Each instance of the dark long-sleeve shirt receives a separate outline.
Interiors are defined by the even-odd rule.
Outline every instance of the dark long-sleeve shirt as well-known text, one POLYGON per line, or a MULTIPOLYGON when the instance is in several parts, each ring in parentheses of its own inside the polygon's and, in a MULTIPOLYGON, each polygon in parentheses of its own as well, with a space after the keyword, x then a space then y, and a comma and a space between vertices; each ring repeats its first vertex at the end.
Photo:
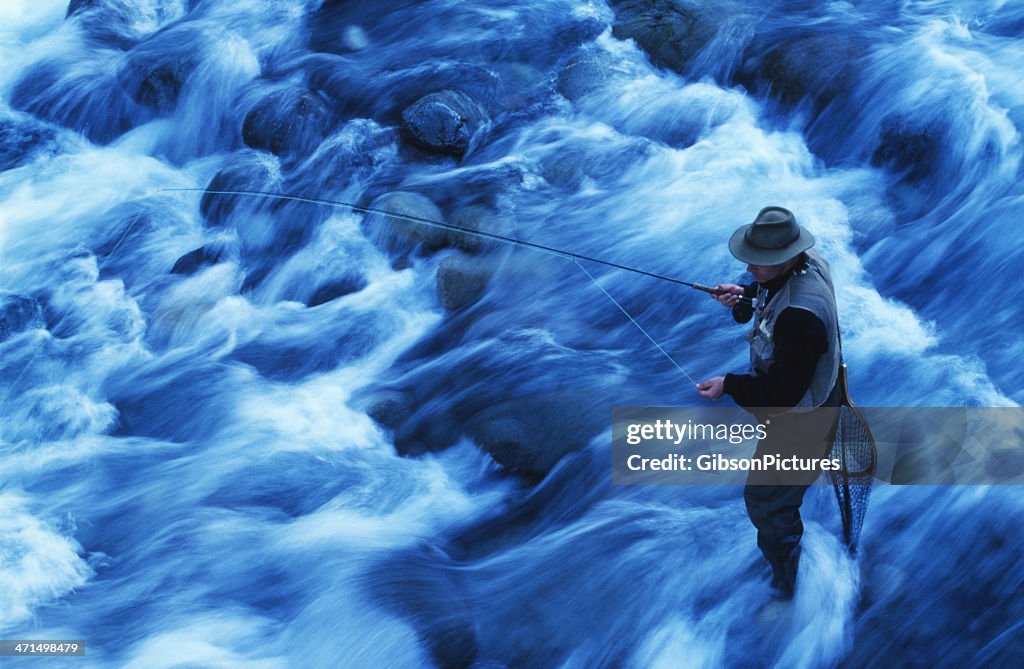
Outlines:
MULTIPOLYGON (((790 307, 783 310, 777 318, 774 331, 774 361, 765 374, 755 376, 748 374, 726 374, 724 384, 724 392, 732 396, 735 402, 744 408, 759 407, 794 407, 809 387, 819 359, 828 349, 827 331, 820 318, 805 309, 790 307)), ((788 279, 787 275, 766 284, 769 302, 788 279)), ((747 293, 756 290, 756 285, 747 288, 747 293)))

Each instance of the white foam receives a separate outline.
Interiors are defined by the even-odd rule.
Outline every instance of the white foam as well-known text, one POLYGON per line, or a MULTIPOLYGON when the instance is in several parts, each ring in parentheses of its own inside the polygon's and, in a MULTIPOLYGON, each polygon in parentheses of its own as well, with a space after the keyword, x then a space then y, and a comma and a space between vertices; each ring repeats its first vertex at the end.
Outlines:
POLYGON ((288 651, 266 640, 276 632, 271 621, 249 614, 225 611, 204 613, 190 617, 188 622, 176 625, 136 644, 123 665, 127 669, 160 669, 190 665, 202 666, 214 669, 277 669, 292 666, 287 659, 288 651))
POLYGON ((834 536, 824 531, 816 524, 810 523, 806 528, 802 540, 802 553, 796 592, 792 605, 791 621, 784 633, 782 649, 773 666, 781 668, 790 668, 831 666, 840 660, 852 645, 853 616, 858 598, 860 577, 856 564, 834 536))
POLYGON ((26 500, 13 492, 2 492, 0 496, 0 628, 27 620, 37 607, 54 602, 86 583, 92 571, 79 555, 82 549, 73 539, 61 535, 28 511, 26 500))

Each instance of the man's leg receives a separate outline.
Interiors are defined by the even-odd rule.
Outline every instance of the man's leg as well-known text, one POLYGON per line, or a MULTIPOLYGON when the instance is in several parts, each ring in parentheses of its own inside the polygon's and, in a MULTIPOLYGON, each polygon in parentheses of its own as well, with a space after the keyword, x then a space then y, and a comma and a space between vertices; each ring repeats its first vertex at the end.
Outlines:
POLYGON ((793 597, 800 554, 800 542, 803 532, 803 526, 799 511, 805 493, 809 485, 761 485, 748 483, 743 493, 748 514, 757 531, 757 544, 772 568, 772 586, 785 598, 793 597))
MULTIPOLYGON (((800 507, 807 490, 821 472, 816 468, 812 471, 750 471, 744 491, 744 498, 748 514, 758 532, 757 544, 773 569, 772 585, 785 599, 793 596, 799 562, 803 525, 800 515, 800 507)), ((811 412, 774 417, 765 438, 758 443, 754 456, 759 458, 769 454, 778 454, 784 457, 795 456, 804 459, 818 459, 826 456, 834 438, 836 410, 829 405, 811 412)))

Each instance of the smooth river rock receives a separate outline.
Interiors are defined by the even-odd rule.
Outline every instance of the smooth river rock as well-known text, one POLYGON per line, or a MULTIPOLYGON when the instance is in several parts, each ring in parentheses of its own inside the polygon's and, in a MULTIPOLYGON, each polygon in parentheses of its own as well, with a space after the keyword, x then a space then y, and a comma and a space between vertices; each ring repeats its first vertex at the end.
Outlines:
POLYGON ((408 107, 402 114, 402 127, 405 134, 414 144, 428 151, 462 157, 481 140, 489 121, 484 110, 474 99, 462 92, 453 90, 444 90, 424 96, 408 107))

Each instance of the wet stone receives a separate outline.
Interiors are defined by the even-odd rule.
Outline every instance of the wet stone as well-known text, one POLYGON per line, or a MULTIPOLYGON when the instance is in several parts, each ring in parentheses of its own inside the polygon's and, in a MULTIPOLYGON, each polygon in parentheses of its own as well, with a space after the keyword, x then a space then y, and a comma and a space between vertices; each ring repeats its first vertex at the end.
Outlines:
MULTIPOLYGON (((381 249, 399 257, 415 252, 428 253, 443 247, 447 239, 446 229, 379 213, 369 213, 362 222, 363 233, 381 249)), ((416 218, 444 223, 444 218, 438 207, 428 198, 418 193, 395 191, 379 196, 371 203, 370 208, 402 217, 416 218)))
POLYGON ((697 3, 693 0, 618 0, 611 3, 615 16, 612 35, 621 40, 633 39, 647 53, 653 64, 682 72, 696 53, 714 37, 722 20, 730 14, 730 9, 723 6, 697 3))
POLYGON ((333 280, 318 287, 309 300, 306 306, 313 307, 326 303, 343 296, 355 293, 366 287, 367 283, 366 278, 360 275, 352 275, 333 280))
POLYGON ((610 78, 613 65, 613 60, 610 55, 602 52, 585 52, 572 57, 561 70, 556 86, 558 92, 571 101, 575 101, 605 85, 610 78))
POLYGON ((867 52, 867 42, 855 35, 833 32, 826 34, 818 34, 790 36, 767 35, 754 42, 748 50, 749 55, 739 75, 740 82, 754 91, 762 84, 768 85, 772 93, 787 104, 795 104, 806 98, 812 100, 819 110, 835 98, 849 92, 855 83, 858 59, 867 52))
POLYGON ((467 95, 458 91, 446 90, 424 96, 407 108, 402 115, 402 127, 405 134, 418 146, 429 151, 461 157, 469 151, 480 139, 488 122, 486 114, 477 102, 467 95))
POLYGON ((330 127, 330 113, 326 104, 320 96, 310 91, 300 91, 288 90, 270 95, 261 100, 245 117, 242 130, 243 139, 248 146, 268 151, 278 156, 305 158, 318 146, 330 127))
MULTIPOLYGON (((457 210, 452 214, 450 220, 451 224, 468 230, 507 236, 511 230, 511 224, 508 218, 492 208, 479 205, 468 205, 457 210)), ((447 234, 447 246, 473 254, 497 248, 500 243, 481 236, 455 230, 450 230, 447 234)))
POLYGON ((280 175, 276 160, 271 155, 248 152, 233 160, 212 178, 200 200, 200 212, 205 223, 210 226, 223 225, 241 202, 249 201, 254 205, 267 202, 249 196, 224 194, 217 191, 277 191, 280 183, 280 175))
POLYGON ((163 112, 172 111, 177 104, 178 98, 187 81, 202 60, 207 47, 207 39, 198 29, 185 25, 180 25, 159 32, 143 41, 129 51, 118 76, 121 86, 136 103, 163 112))
POLYGON ((478 301, 483 294, 490 274, 490 269, 486 261, 459 253, 444 258, 439 265, 436 276, 438 297, 444 307, 449 310, 457 310, 468 306, 478 301))
POLYGON ((936 164, 939 152, 940 131, 933 125, 895 114, 890 114, 883 119, 879 131, 879 144, 872 155, 871 160, 872 165, 878 167, 885 166, 896 172, 906 172, 906 177, 911 180, 920 179, 932 172, 936 164))
POLYGON ((177 260, 172 268, 171 273, 176 274, 189 275, 193 274, 202 267, 216 264, 221 261, 224 255, 223 249, 212 246, 205 246, 194 250, 184 255, 177 260))

